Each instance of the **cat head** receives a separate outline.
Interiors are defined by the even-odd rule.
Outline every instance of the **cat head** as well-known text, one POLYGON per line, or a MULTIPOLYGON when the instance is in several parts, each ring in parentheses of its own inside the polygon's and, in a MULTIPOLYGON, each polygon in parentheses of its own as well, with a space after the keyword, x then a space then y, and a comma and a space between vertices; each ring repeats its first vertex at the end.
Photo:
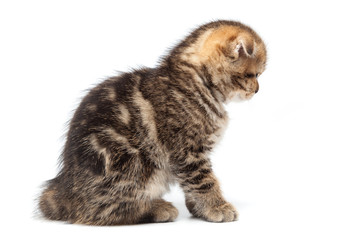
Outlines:
POLYGON ((218 86, 223 91, 226 96, 227 100, 235 98, 246 99, 250 99, 253 95, 259 91, 259 86, 258 79, 265 69, 266 61, 266 50, 265 45, 258 35, 254 31, 248 27, 240 24, 223 24, 211 31, 204 41, 200 53, 202 63, 206 65, 208 69, 212 72, 214 84, 218 86))
POLYGON ((265 69, 267 57, 265 45, 259 36, 249 27, 238 22, 226 21, 218 21, 205 25, 194 31, 187 40, 186 49, 183 49, 181 59, 207 71, 206 76, 212 76, 206 80, 211 81, 209 85, 213 86, 223 95, 225 100, 230 100, 234 98, 249 99, 259 91, 258 77, 262 74, 265 69))

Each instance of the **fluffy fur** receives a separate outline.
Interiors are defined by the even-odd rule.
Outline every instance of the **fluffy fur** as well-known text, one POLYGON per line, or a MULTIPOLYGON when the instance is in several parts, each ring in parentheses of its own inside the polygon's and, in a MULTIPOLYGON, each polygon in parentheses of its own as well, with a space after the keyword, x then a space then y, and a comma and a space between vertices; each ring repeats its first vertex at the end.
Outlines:
POLYGON ((55 179, 49 180, 39 200, 39 207, 45 218, 89 225, 114 225, 172 221, 178 216, 178 211, 171 203, 164 201, 161 197, 169 188, 169 184, 178 182, 185 193, 187 209, 195 216, 213 222, 226 222, 236 220, 238 215, 234 207, 223 199, 218 182, 212 170, 208 156, 224 130, 228 119, 223 104, 233 98, 249 99, 260 89, 256 78, 265 70, 266 58, 266 51, 264 43, 252 29, 238 22, 228 21, 216 21, 202 26, 193 32, 170 52, 168 56, 164 57, 157 68, 145 68, 111 78, 101 83, 87 94, 76 111, 70 124, 62 157, 61 170, 55 179))

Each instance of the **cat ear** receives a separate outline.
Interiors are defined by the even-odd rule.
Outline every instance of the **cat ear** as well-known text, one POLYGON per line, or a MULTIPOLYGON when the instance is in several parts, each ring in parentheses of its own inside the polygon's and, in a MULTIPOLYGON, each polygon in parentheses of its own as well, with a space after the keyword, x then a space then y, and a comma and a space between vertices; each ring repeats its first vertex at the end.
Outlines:
POLYGON ((237 58, 244 57, 251 58, 255 56, 256 50, 256 45, 255 41, 251 38, 241 38, 237 39, 232 43, 230 45, 231 50, 230 57, 234 59, 239 59, 237 58))

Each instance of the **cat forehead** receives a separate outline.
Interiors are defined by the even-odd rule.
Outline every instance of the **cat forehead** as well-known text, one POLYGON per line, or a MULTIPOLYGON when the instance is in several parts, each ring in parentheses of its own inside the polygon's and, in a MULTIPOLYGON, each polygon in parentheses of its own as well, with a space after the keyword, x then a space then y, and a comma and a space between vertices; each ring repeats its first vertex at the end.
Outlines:
POLYGON ((257 59, 249 59, 243 63, 241 67, 244 72, 247 72, 255 74, 258 73, 262 73, 265 69, 265 63, 263 62, 261 62, 257 59))

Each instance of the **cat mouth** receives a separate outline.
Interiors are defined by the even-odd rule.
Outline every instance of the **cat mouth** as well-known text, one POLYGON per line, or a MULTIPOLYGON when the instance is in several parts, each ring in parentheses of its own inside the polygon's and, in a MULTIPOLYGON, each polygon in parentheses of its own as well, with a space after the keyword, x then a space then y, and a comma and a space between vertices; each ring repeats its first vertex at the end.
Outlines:
POLYGON ((235 93, 229 98, 232 101, 237 101, 235 102, 239 101, 250 100, 255 94, 255 92, 241 91, 239 91, 235 93))
POLYGON ((242 91, 240 92, 239 93, 239 94, 241 98, 246 100, 252 98, 255 94, 255 92, 247 91, 242 91))
POLYGON ((246 98, 250 98, 254 96, 255 94, 255 92, 246 92, 245 95, 246 98))

